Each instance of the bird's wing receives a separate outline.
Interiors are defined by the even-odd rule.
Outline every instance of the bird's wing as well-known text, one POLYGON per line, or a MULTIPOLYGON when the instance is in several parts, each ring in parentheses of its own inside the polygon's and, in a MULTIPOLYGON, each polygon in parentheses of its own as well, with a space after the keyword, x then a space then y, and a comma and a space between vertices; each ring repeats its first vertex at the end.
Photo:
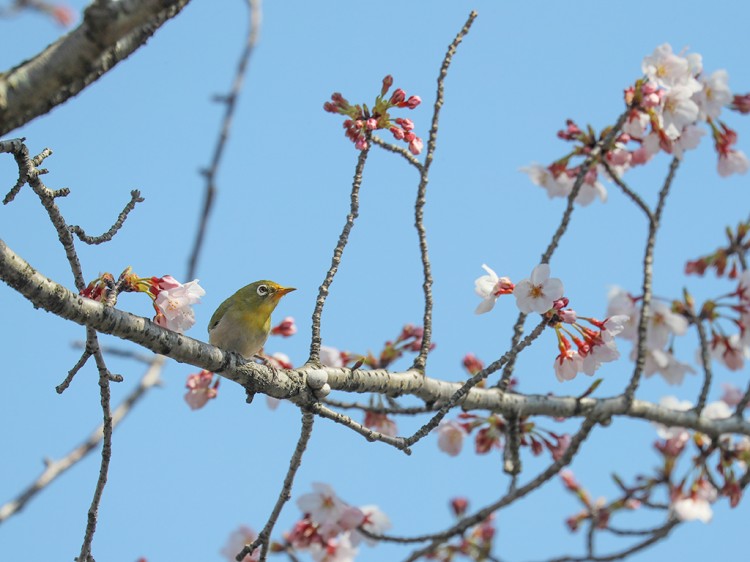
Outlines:
POLYGON ((218 307, 212 316, 209 322, 208 327, 208 331, 209 333, 216 327, 231 305, 230 303, 230 299, 227 299, 218 307))

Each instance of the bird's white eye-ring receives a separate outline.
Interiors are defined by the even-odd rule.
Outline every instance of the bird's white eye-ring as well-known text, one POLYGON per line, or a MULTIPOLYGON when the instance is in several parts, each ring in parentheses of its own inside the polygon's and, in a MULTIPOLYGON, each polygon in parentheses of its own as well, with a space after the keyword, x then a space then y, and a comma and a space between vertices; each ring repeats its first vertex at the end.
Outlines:
POLYGON ((257 294, 262 297, 266 296, 269 292, 269 288, 264 284, 261 285, 257 287, 257 294))

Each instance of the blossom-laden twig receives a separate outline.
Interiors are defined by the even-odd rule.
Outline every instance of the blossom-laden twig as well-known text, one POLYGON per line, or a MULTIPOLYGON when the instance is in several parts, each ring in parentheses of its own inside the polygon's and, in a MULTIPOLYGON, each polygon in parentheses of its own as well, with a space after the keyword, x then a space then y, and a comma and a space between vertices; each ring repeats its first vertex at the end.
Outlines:
POLYGON ((375 103, 371 109, 365 104, 351 105, 339 92, 332 94, 331 101, 325 102, 323 108, 330 113, 339 114, 349 117, 343 123, 346 137, 354 144, 356 149, 363 151, 370 147, 370 137, 373 131, 384 129, 389 130, 395 139, 407 141, 409 150, 414 156, 421 153, 423 146, 423 141, 414 132, 414 122, 407 118, 391 118, 390 111, 395 108, 402 108, 415 109, 421 102, 421 97, 412 94, 407 100, 405 91, 399 88, 394 91, 390 97, 385 97, 393 84, 393 77, 389 75, 383 79, 380 93, 376 98, 375 103))

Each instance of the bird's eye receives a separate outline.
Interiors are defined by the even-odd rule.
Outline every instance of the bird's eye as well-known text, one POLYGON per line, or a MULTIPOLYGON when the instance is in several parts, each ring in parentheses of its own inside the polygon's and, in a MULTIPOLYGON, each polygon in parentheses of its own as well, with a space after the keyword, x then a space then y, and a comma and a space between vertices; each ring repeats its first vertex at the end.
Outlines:
POLYGON ((266 296, 269 292, 269 288, 265 285, 263 284, 257 287, 257 294, 262 297, 266 296))

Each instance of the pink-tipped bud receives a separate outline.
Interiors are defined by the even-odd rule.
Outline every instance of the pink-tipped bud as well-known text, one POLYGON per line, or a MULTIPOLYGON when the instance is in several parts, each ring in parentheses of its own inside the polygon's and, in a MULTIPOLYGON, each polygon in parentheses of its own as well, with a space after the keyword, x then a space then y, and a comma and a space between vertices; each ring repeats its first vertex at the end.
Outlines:
POLYGON ((450 505, 453 512, 456 517, 462 517, 468 509, 468 500, 462 497, 458 497, 450 500, 450 505))
POLYGON ((356 141, 355 142, 355 148, 359 150, 365 150, 368 148, 368 144, 365 138, 366 137, 358 137, 356 141))
POLYGON ((366 124, 367 129, 372 130, 373 130, 377 129, 378 125, 377 120, 374 118, 371 118, 367 119, 366 124))
POLYGON ((405 98, 405 91, 399 88, 393 92, 393 93, 389 101, 393 105, 397 105, 404 102, 405 98))
POLYGON ((393 77, 390 75, 388 75, 383 79, 381 91, 381 96, 384 96, 393 84, 393 77))
POLYGON ((338 113, 338 110, 336 106, 330 102, 325 102, 323 106, 323 107, 326 112, 337 113, 338 113))
POLYGON ((406 106, 410 109, 414 109, 420 104, 422 100, 419 96, 413 95, 406 101, 406 106))
POLYGON ((417 138, 415 133, 411 131, 406 131, 404 135, 404 140, 407 142, 411 142, 416 138, 417 138))
POLYGON ((404 134, 405 134, 404 130, 398 127, 394 126, 392 126, 389 130, 393 135, 396 140, 403 140, 404 138, 404 134))
POLYGON ((750 92, 749 94, 739 95, 735 95, 730 108, 743 114, 747 114, 750 113, 750 92))
POLYGON ((398 118, 394 120, 396 121, 396 123, 400 125, 404 130, 409 131, 413 130, 414 129, 414 125, 413 121, 407 118, 398 118))
POLYGON ((409 151, 414 155, 420 154, 423 148, 423 141, 419 137, 415 137, 409 144, 409 151))

